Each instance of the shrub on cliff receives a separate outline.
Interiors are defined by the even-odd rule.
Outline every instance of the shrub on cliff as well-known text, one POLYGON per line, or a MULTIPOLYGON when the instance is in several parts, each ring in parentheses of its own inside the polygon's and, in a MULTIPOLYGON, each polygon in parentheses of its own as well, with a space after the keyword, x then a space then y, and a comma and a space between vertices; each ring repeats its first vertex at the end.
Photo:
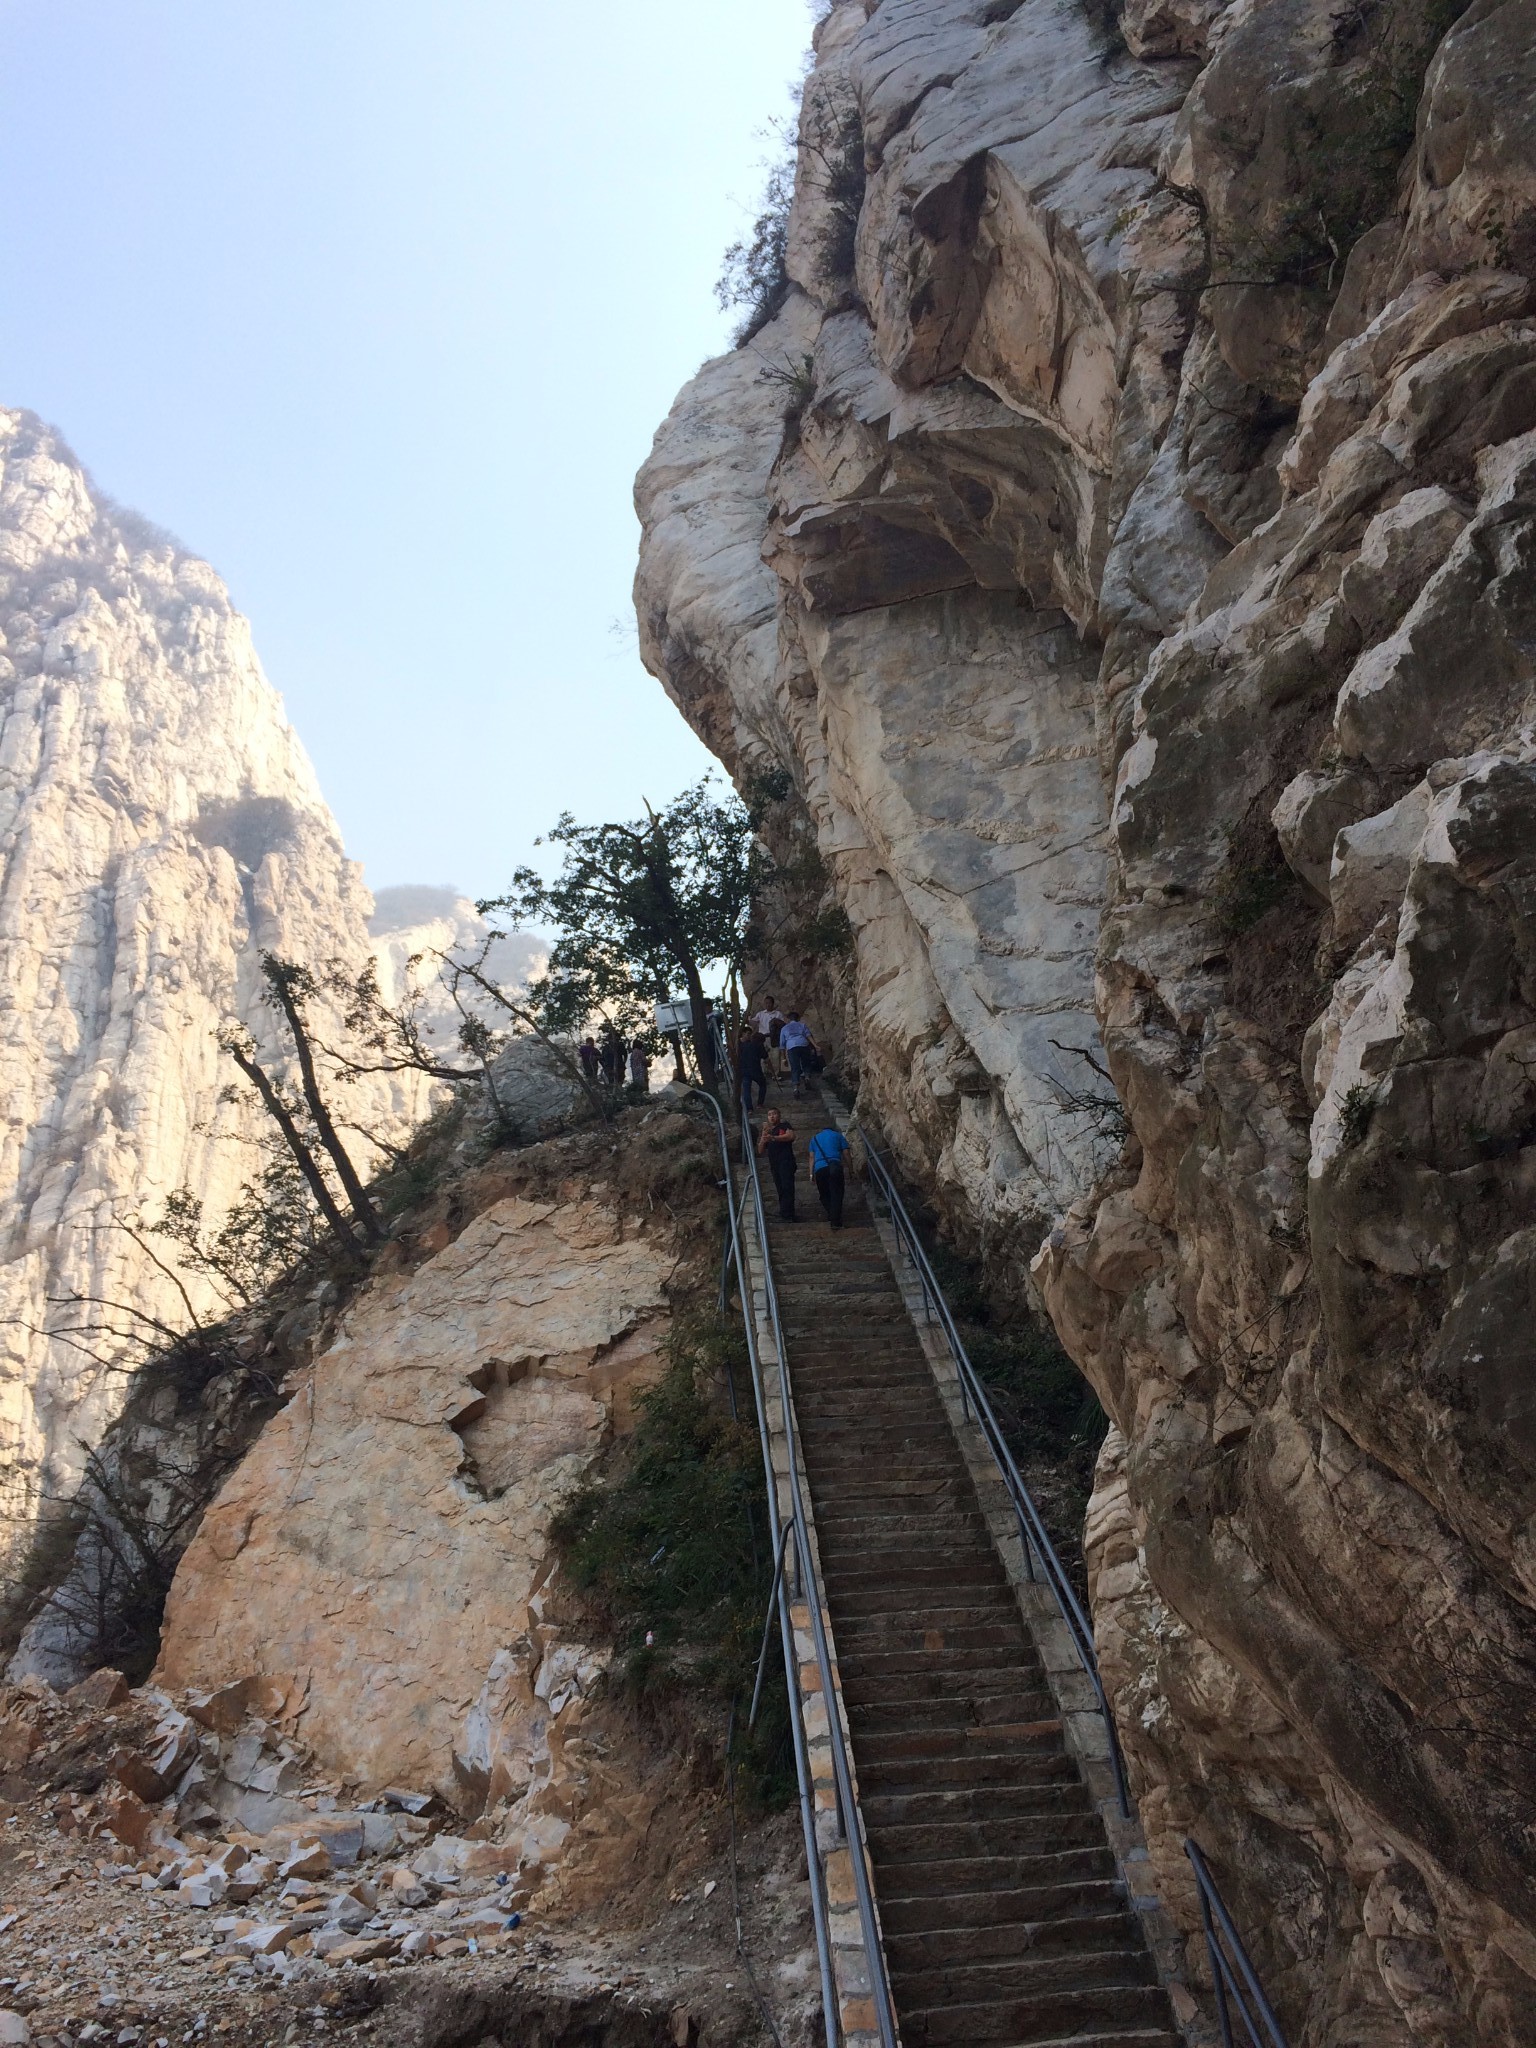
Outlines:
POLYGON ((769 167, 761 205, 749 235, 732 244, 725 253, 721 275, 715 287, 716 300, 724 312, 740 308, 743 315, 732 337, 737 348, 747 343, 780 313, 789 295, 790 281, 786 266, 788 227, 794 186, 795 162, 793 152, 769 167))
POLYGON ((740 1332, 702 1321, 683 1325, 673 1338, 668 1371, 642 1403, 637 1427, 606 1473, 580 1488, 557 1517, 552 1532, 572 1579, 595 1609, 615 1644, 619 1680, 632 1701, 653 1706, 669 1696, 687 1694, 723 1712, 733 1698, 740 1704, 735 1753, 744 1782, 759 1804, 781 1805, 794 1787, 781 1662, 775 1656, 754 1731, 744 1739, 739 1725, 750 1697, 770 1584, 759 1450, 753 1431, 730 1416, 723 1391, 729 1378, 745 1384, 746 1348, 740 1332))

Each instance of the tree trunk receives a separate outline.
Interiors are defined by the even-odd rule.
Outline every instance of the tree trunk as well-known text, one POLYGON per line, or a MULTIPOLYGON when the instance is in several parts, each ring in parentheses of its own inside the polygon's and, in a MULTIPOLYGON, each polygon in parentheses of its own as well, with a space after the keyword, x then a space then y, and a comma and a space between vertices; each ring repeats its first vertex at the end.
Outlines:
POLYGON ((310 1150, 286 1106, 257 1060, 232 1043, 229 1049, 237 1064, 257 1088, 269 1113, 277 1124, 332 1233, 353 1259, 361 1248, 329 1190, 310 1150))
POLYGON ((705 997, 698 968, 690 957, 683 962, 692 1015, 691 1035, 702 1084, 706 1090, 714 1090, 717 1066, 715 1043, 707 1016, 709 1006, 705 997))
POLYGON ((355 1216, 371 1243, 381 1243, 386 1233, 333 1123, 318 1084, 308 1032, 290 990, 281 977, 273 976, 271 980, 290 1028, 296 1049, 304 1095, 322 1142, 333 1163, 355 1216))

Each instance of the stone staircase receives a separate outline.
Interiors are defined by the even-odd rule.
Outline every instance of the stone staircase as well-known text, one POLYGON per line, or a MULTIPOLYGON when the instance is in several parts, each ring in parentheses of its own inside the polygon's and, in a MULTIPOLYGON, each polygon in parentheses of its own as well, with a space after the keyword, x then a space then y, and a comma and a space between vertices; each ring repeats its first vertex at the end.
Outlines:
MULTIPOLYGON (((844 1231, 831 1233, 803 1173, 798 1223, 770 1219, 770 1239, 817 1534, 903 2048, 1179 2048, 1180 2037, 1090 1799, 1064 1742, 1057 1709, 860 1188, 851 1183, 844 1231)), ((803 1133, 815 1127, 809 1106, 790 1112, 803 1133)))

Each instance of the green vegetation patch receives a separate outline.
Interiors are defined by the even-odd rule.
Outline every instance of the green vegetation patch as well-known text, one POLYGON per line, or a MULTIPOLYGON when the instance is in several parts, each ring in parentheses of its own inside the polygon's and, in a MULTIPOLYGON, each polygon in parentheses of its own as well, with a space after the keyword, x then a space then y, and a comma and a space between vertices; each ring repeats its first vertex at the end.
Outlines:
POLYGON ((740 1794, 753 1806, 772 1809, 788 1802, 795 1788, 779 1634, 774 1629, 758 1722, 750 1737, 744 1732, 772 1576, 761 1460, 751 1414, 745 1343, 741 1332, 702 1320, 680 1325, 671 1341, 669 1365, 659 1384, 641 1400, 638 1424, 600 1473, 572 1495, 554 1522, 553 1535, 570 1577, 606 1629, 615 1652, 615 1678, 634 1705, 657 1707, 682 1695, 718 1712, 722 1737, 730 1701, 739 1701, 735 1750, 740 1794), (742 1418, 732 1421, 726 1389, 735 1382, 742 1418))
POLYGON ((1097 1458, 1109 1421, 1093 1390, 1062 1347, 1049 1324, 1021 1308, 998 1305, 987 1285, 982 1266, 925 1233, 929 1259, 999 1424, 1066 1569, 1081 1594, 1087 1594, 1081 1537, 1097 1458))

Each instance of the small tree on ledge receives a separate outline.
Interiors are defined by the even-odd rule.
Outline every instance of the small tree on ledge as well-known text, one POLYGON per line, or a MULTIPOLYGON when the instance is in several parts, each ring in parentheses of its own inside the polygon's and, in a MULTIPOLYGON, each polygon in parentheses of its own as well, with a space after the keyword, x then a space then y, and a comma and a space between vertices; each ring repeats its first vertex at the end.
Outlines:
POLYGON ((565 812, 545 838, 565 854, 561 875, 549 884, 529 867, 517 870, 507 895, 477 904, 482 916, 503 915, 513 927, 535 926, 554 935, 545 984, 546 999, 564 985, 571 993, 569 1029, 578 1029, 597 1007, 630 1019, 645 1005, 670 998, 680 982, 693 1009, 692 1037, 700 1074, 712 1086, 716 1066, 703 983, 704 969, 719 962, 732 974, 740 967, 753 893, 765 864, 745 806, 708 776, 662 809, 634 822, 584 826, 565 812))

